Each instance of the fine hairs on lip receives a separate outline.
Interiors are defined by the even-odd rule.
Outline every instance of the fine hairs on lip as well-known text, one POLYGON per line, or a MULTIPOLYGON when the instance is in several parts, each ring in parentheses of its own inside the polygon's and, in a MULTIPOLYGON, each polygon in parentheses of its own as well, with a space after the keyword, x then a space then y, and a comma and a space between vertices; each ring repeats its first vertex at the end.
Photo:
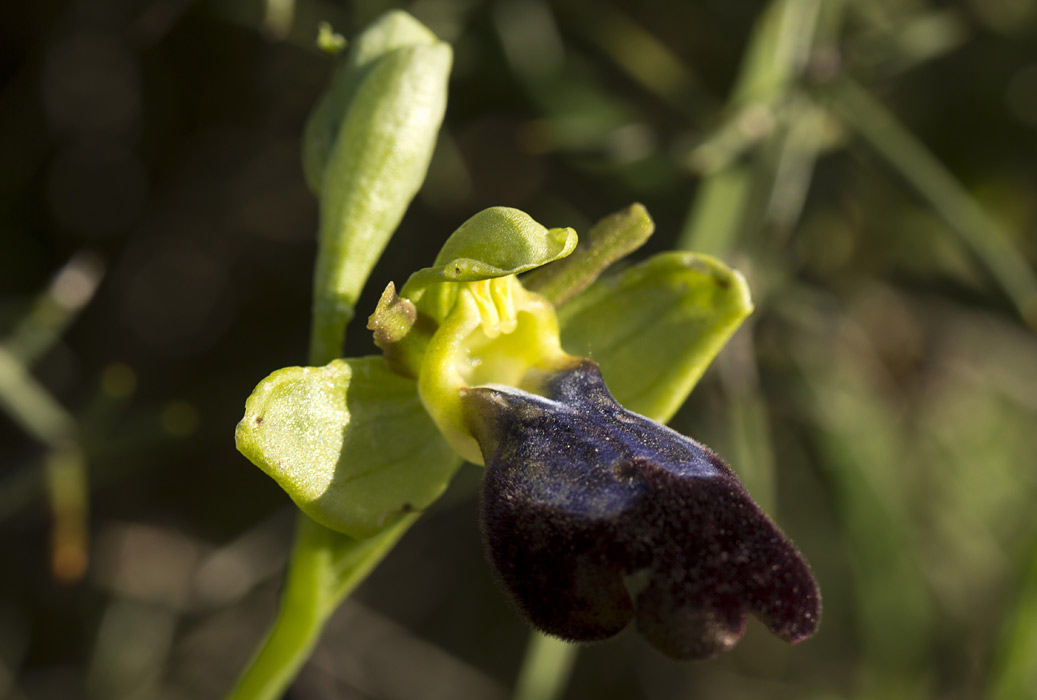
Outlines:
POLYGON ((487 467, 482 502, 483 530, 490 559, 516 603, 538 629, 573 642, 609 638, 634 620, 640 633, 661 652, 676 659, 705 659, 729 650, 741 639, 747 614, 755 614, 774 634, 793 644, 816 632, 820 615, 820 595, 809 566, 790 541, 758 507, 730 468, 706 447, 659 424, 622 408, 610 395, 594 362, 582 360, 573 367, 548 376, 539 395, 508 387, 483 387, 465 390, 463 400, 472 429, 482 448, 487 467))

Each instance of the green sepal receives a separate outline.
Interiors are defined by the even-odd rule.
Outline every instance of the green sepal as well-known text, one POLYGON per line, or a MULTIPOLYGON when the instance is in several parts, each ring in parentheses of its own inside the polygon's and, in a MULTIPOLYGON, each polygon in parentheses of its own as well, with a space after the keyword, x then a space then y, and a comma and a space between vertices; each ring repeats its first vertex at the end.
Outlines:
POLYGON ((747 284, 741 274, 709 256, 680 252, 663 253, 613 276, 598 281, 559 310, 562 345, 570 354, 587 356, 599 364, 607 385, 617 400, 628 409, 662 422, 671 418, 729 337, 753 308, 747 284))
POLYGON ((235 431, 237 450, 278 482, 303 512, 324 526, 357 538, 370 537, 409 513, 422 510, 437 499, 460 464, 419 401, 414 382, 392 373, 379 356, 334 361, 324 367, 291 367, 278 370, 262 381, 247 400, 245 414, 235 431))
POLYGON ((548 229, 520 210, 504 207, 492 207, 476 214, 459 227, 443 245, 432 267, 425 268, 413 273, 401 291, 401 295, 410 299, 438 322, 442 322, 456 298, 456 289, 453 285, 432 291, 429 299, 424 299, 427 288, 442 282, 471 282, 508 276, 525 272, 567 256, 577 247, 577 233, 571 228, 548 229))

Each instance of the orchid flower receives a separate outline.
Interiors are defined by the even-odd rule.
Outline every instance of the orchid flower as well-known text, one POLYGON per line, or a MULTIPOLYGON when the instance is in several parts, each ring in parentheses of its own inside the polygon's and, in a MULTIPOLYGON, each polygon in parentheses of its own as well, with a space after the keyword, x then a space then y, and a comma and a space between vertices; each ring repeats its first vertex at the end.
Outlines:
POLYGON ((237 435, 239 450, 278 482, 311 519, 358 539, 373 536, 406 515, 427 508, 441 494, 463 459, 486 467, 482 500, 482 524, 490 559, 520 610, 542 631, 573 641, 597 640, 616 634, 632 620, 650 643, 672 658, 705 658, 730 649, 741 637, 747 613, 756 614, 778 637, 796 643, 816 631, 821 597, 805 559, 753 501, 732 470, 706 447, 660 424, 675 412, 710 361, 752 307, 743 277, 714 259, 689 253, 665 253, 598 279, 608 265, 641 243, 653 229, 645 210, 636 205, 602 220, 579 246, 572 228, 547 229, 519 210, 497 207, 476 214, 447 240, 432 266, 415 272, 399 290, 390 282, 368 323, 383 355, 337 360, 325 366, 281 369, 262 382, 249 399, 237 435))

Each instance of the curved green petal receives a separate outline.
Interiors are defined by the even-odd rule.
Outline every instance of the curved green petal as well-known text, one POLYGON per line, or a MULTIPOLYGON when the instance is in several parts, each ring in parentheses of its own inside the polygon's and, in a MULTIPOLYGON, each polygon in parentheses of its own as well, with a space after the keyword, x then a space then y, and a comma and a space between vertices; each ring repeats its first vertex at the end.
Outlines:
POLYGON ((617 400, 628 409, 662 422, 672 417, 721 347, 753 308, 745 278, 713 257, 690 253, 674 252, 660 254, 619 274, 601 279, 560 309, 562 347, 571 354, 587 356, 598 363, 609 388, 617 400))
POLYGON ((368 538, 408 513, 426 508, 442 493, 460 463, 420 403, 414 382, 392 373, 379 356, 334 361, 324 367, 290 367, 276 371, 261 382, 247 400, 245 414, 235 431, 238 450, 276 481, 308 516, 329 528, 357 538, 368 538))

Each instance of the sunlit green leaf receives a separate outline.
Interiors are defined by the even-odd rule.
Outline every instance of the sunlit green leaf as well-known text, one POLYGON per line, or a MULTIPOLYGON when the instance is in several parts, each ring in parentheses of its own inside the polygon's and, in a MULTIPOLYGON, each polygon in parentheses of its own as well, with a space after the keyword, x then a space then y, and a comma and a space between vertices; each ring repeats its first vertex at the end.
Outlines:
POLYGON ((379 356, 335 361, 323 367, 291 367, 276 371, 258 385, 246 403, 246 412, 236 431, 237 449, 279 483, 305 513, 321 524, 354 537, 369 537, 406 514, 427 507, 441 494, 460 462, 441 436, 420 403, 414 382, 392 373, 379 356))
POLYGON ((674 414, 726 340, 753 308, 744 277, 712 257, 687 253, 663 253, 611 277, 600 280, 559 310, 563 348, 571 354, 587 356, 597 362, 611 392, 626 408, 663 422, 674 414))

